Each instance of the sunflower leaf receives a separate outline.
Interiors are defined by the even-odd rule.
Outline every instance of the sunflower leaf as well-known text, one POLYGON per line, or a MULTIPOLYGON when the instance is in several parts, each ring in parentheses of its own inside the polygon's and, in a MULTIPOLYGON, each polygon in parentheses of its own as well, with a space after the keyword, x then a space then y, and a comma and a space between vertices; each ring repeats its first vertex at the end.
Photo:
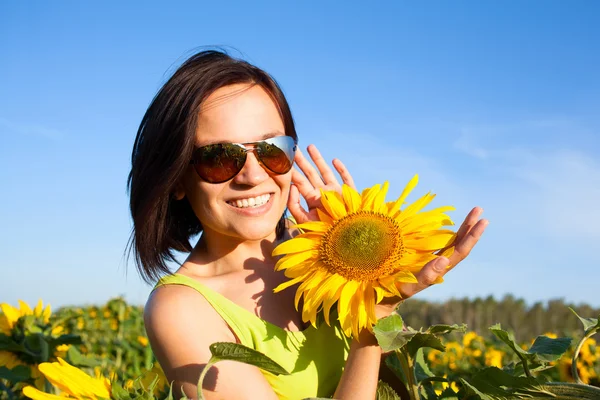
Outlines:
POLYGON ((416 355, 419 349, 427 347, 442 351, 445 351, 445 346, 441 342, 439 338, 432 334, 428 333, 417 332, 409 341, 407 345, 407 349, 410 356, 414 358, 416 355))
POLYGON ((478 371, 470 380, 470 384, 476 388, 482 393, 498 398, 514 398, 514 391, 535 391, 539 383, 535 378, 531 378, 514 376, 496 367, 487 367, 478 371))
POLYGON ((16 343, 12 338, 12 337, 6 335, 2 333, 0 333, 0 350, 10 351, 14 352, 18 352, 23 350, 22 346, 16 343))
POLYGON ((529 353, 536 354, 540 361, 550 362, 558 359, 569 349, 572 339, 570 338, 550 338, 546 336, 538 336, 529 350, 529 353))
POLYGON ((396 350, 401 348, 408 343, 408 341, 418 332, 410 331, 403 331, 403 322, 401 317, 397 314, 393 314, 393 315, 380 319, 374 327, 373 326, 374 333, 381 348, 386 352, 396 350))
POLYGON ((450 325, 442 324, 436 324, 438 325, 433 325, 429 327, 425 332, 436 335, 442 335, 457 331, 462 333, 466 332, 467 328, 466 324, 457 325, 457 324, 450 325))
POLYGON ((500 324, 495 324, 489 328, 492 332, 497 337, 506 344, 516 353, 521 356, 528 356, 530 355, 528 351, 524 350, 517 344, 513 334, 509 332, 502 329, 500 324))
POLYGON ((416 354, 415 361, 415 375, 417 379, 417 382, 421 382, 426 380, 435 376, 425 361, 424 356, 423 348, 419 348, 416 354))
POLYGON ((464 392, 460 398, 467 400, 477 400, 475 399, 484 400, 493 400, 493 398, 483 393, 464 379, 459 377, 459 379, 464 389, 464 392))
POLYGON ((277 363, 267 356, 258 351, 237 343, 221 342, 211 344, 209 348, 212 355, 211 359, 215 362, 220 361, 227 360, 240 362, 252 365, 276 375, 289 375, 289 372, 277 363))
POLYGON ((0 367, 0 379, 5 379, 9 381, 13 384, 26 381, 31 378, 31 367, 24 365, 18 365, 11 369, 4 366, 0 367))
POLYGON ((378 400, 401 400, 400 396, 395 392, 393 388, 386 383, 380 380, 378 383, 377 387, 376 398, 378 400))
POLYGON ((573 309, 569 307, 569 308, 577 317, 582 323, 586 334, 592 329, 600 328, 600 318, 587 318, 579 316, 573 309))

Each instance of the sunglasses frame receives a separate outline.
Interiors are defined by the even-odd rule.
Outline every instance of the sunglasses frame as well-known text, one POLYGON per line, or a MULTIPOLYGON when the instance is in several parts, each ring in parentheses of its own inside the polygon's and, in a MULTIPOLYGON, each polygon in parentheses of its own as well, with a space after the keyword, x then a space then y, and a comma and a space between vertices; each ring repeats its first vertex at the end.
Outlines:
POLYGON ((297 140, 292 137, 287 135, 276 136, 253 142, 237 143, 232 143, 228 142, 224 143, 216 143, 194 148, 190 164, 193 165, 197 175, 205 182, 215 184, 227 182, 239 174, 246 164, 248 152, 254 152, 256 158, 261 166, 273 174, 282 175, 289 172, 293 166, 295 153, 297 149, 297 140), (219 181, 212 181, 208 180, 200 174, 195 165, 200 163, 196 159, 200 151, 208 147, 217 145, 230 145, 239 147, 240 149, 244 151, 243 162, 240 168, 234 175, 227 179, 219 181), (267 165, 263 162, 261 155, 259 152, 259 145, 265 143, 274 146, 285 154, 290 162, 290 168, 284 172, 278 172, 274 171, 267 165), (285 142, 283 147, 278 142, 284 140, 285 142))

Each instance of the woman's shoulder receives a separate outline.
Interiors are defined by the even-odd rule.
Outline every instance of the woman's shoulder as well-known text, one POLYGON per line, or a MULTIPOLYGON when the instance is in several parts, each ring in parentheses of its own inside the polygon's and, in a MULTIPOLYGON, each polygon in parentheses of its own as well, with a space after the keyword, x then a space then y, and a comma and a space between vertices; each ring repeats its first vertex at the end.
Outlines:
POLYGON ((151 293, 144 308, 144 321, 148 332, 156 331, 158 333, 166 329, 172 332, 179 331, 178 326, 183 331, 194 330, 201 328, 211 327, 211 331, 220 332, 223 340, 234 339, 223 320, 205 298, 193 288, 189 286, 176 284, 158 285, 151 293))

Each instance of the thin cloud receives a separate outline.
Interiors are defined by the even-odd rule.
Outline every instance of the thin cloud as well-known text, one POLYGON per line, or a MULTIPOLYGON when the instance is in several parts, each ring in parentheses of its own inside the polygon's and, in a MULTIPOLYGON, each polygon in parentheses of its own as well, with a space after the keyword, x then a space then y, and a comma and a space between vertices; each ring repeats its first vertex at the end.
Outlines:
POLYGON ((13 134, 17 134, 29 136, 34 136, 47 138, 53 140, 62 140, 65 135, 61 131, 37 124, 17 122, 0 117, 0 126, 2 131, 13 134))

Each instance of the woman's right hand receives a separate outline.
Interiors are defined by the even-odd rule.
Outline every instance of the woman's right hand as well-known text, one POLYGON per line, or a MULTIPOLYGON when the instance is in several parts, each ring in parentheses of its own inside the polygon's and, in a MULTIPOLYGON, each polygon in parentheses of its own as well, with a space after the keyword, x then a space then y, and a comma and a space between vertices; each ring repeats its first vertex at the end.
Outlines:
MULTIPOLYGON (((317 210, 321 205, 321 189, 327 191, 334 190, 341 194, 342 192, 342 186, 331 168, 324 159, 316 147, 312 144, 308 146, 307 150, 312 160, 317 168, 312 165, 299 149, 296 153, 295 162, 300 170, 294 167, 292 171, 292 185, 290 189, 290 193, 288 201, 288 208, 295 220, 297 224, 306 222, 319 220, 317 210), (300 202, 300 195, 304 198, 309 209, 305 211, 300 202)), ((343 163, 338 159, 334 159, 332 163, 335 169, 342 179, 342 183, 347 185, 355 189, 353 178, 343 163)))

